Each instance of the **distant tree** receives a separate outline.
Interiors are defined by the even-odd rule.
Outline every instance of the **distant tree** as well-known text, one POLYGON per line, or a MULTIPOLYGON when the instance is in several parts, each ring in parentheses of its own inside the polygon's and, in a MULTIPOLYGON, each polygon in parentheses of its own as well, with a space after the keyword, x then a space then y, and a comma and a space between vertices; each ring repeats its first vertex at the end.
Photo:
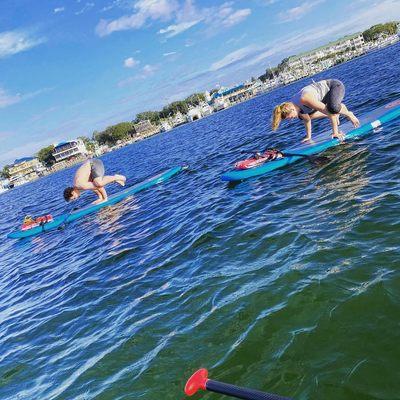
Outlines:
POLYGON ((181 112, 181 113, 186 114, 188 111, 188 104, 184 101, 175 101, 169 105, 169 107, 174 114, 181 112))
POLYGON ((54 145, 50 145, 46 147, 41 149, 36 155, 36 156, 41 163, 47 166, 50 166, 54 164, 55 163, 55 159, 52 154, 52 153, 54 149, 54 145))
POLYGON ((134 123, 139 123, 137 122, 148 120, 153 124, 158 124, 160 119, 160 112, 156 111, 145 111, 147 112, 142 112, 136 115, 136 117, 134 121, 134 123))
POLYGON ((94 139, 100 144, 114 145, 116 143, 120 140, 125 141, 129 139, 133 135, 134 131, 133 124, 130 122, 123 122, 109 127, 105 130, 101 132, 96 132, 94 135, 94 139))
POLYGON ((205 97, 204 93, 194 93, 186 98, 184 101, 190 106, 196 106, 205 101, 205 97))
POLYGON ((398 22, 389 22, 387 23, 374 25, 362 33, 364 40, 367 42, 375 40, 381 35, 393 35, 397 33, 398 29, 398 22))
POLYGON ((161 110, 159 114, 160 116, 160 118, 167 118, 174 114, 173 113, 170 109, 169 106, 164 106, 162 110, 161 110))
POLYGON ((96 130, 92 133, 92 140, 97 141, 96 138, 97 136, 100 132, 96 130))
POLYGON ((83 142, 86 148, 89 152, 94 153, 95 151, 95 145, 94 141, 90 140, 88 137, 84 136, 81 136, 77 138, 80 139, 83 141, 83 142))
POLYGON ((10 173, 9 171, 10 167, 9 165, 5 165, 1 171, 0 170, 0 174, 1 178, 5 179, 9 179, 10 177, 10 173))
POLYGON ((277 74, 277 69, 275 68, 267 68, 265 73, 258 78, 263 81, 269 80, 274 78, 275 74, 277 74))
POLYGON ((161 118, 167 118, 180 112, 184 114, 188 112, 189 108, 188 103, 185 101, 176 101, 166 106, 161 110, 160 115, 161 118))

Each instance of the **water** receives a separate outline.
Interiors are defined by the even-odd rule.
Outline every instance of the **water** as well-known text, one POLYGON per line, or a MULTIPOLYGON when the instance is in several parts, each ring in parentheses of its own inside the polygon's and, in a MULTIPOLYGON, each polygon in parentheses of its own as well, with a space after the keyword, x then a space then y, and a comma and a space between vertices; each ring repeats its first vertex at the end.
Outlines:
MULTIPOLYGON (((306 79, 209 117, 103 156, 107 171, 125 173, 132 184, 163 169, 189 161, 191 169, 154 188, 71 224, 64 230, 21 241, 6 239, 6 235, 27 213, 65 212, 62 190, 72 179, 74 168, 47 177, 0 195, 1 274, 0 279, 0 399, 184 399, 183 385, 194 369, 208 367, 212 378, 300 399, 400 399, 399 344, 400 286, 399 260, 400 160, 400 120, 386 126, 376 134, 326 152, 333 160, 321 168, 302 162, 263 177, 231 186, 220 181, 220 175, 248 151, 272 146, 284 148, 302 139, 303 129, 298 122, 289 122, 275 135, 268 128, 272 108, 311 80, 306 79)), ((347 87, 346 104, 357 113, 367 112, 400 96, 399 44, 326 71, 313 79, 331 77, 343 80, 347 87)), ((218 399, 223 396, 204 393, 193 398, 218 399)), ((319 122, 314 129, 325 129, 327 122, 319 122)), ((81 204, 93 199, 87 193, 81 204)))

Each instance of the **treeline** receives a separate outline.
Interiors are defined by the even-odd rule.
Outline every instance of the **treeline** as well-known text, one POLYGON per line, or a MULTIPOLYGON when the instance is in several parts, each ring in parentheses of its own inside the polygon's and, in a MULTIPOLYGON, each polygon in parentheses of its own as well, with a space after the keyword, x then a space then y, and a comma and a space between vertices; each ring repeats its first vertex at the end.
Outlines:
POLYGON ((399 26, 399 22, 398 21, 394 21, 392 22, 391 22, 380 24, 375 25, 366 30, 362 33, 364 40, 367 42, 373 41, 379 38, 380 35, 393 35, 397 33, 398 31, 399 26))
MULTIPOLYGON (((186 114, 190 107, 196 106, 205 101, 205 95, 202 93, 194 93, 186 98, 185 100, 173 102, 166 106, 160 111, 147 111, 137 114, 134 122, 122 122, 108 127, 102 131, 94 131, 91 139, 84 136, 79 137, 84 143, 86 147, 89 151, 94 152, 96 144, 113 146, 120 141, 127 141, 135 134, 134 124, 142 121, 149 120, 154 125, 159 125, 162 119, 166 119, 175 115, 179 112, 186 114)), ((54 149, 54 145, 50 145, 40 150, 36 155, 40 162, 49 167, 56 163, 52 153, 54 149)), ((1 173, 2 176, 8 177, 8 170, 6 167, 1 173)))
MULTIPOLYGON (((134 127, 132 122, 124 122, 108 127, 103 131, 99 132, 95 131, 92 136, 92 140, 96 142, 101 145, 113 145, 120 141, 125 141, 131 138, 134 134, 134 127)), ((87 149, 89 144, 85 143, 87 149)))
POLYGON ((10 174, 9 171, 10 167, 9 165, 5 165, 1 171, 0 172, 0 178, 4 179, 8 179, 10 178, 10 174))
POLYGON ((285 58, 275 67, 273 67, 267 68, 265 73, 257 78, 264 82, 267 80, 275 79, 274 78, 274 77, 284 71, 287 67, 289 60, 295 56, 290 56, 285 58))
POLYGON ((185 99, 180 101, 173 102, 166 106, 160 111, 147 111, 137 114, 134 123, 146 120, 150 120, 154 124, 159 124, 162 119, 166 119, 175 115, 179 112, 185 114, 189 111, 190 107, 194 107, 205 101, 205 95, 202 93, 194 93, 185 99))

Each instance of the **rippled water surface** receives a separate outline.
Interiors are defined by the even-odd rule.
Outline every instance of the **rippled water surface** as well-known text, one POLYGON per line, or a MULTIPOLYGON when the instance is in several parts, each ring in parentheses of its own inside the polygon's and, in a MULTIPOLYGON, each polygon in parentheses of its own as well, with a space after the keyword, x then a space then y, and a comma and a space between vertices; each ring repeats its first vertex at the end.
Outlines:
MULTIPOLYGON (((20 241, 5 238, 25 214, 64 213, 67 208, 62 199, 62 188, 73 179, 74 167, 0 195, 1 272, 0 277, 0 399, 184 399, 183 386, 189 375, 199 367, 209 368, 212 378, 300 399, 399 399, 400 231, 399 215, 400 207, 400 121, 396 121, 360 141, 343 145, 327 152, 332 161, 321 168, 302 162, 262 177, 230 186, 220 180, 221 174, 253 150, 272 146, 284 148, 301 140, 303 128, 296 122, 286 123, 276 135, 270 132, 269 121, 272 107, 290 96, 312 79, 305 79, 214 115, 103 156, 107 171, 126 174, 130 185, 171 166, 189 163, 191 168, 168 181, 69 225, 66 229, 20 241)), ((326 71, 315 78, 340 78, 346 85, 346 104, 360 115, 400 96, 400 48, 399 44, 326 71)), ((203 393, 194 398, 219 399, 220 395, 203 393)), ((80 200, 82 205, 92 200, 89 193, 80 200)), ((319 122, 313 129, 326 129, 326 122, 319 122)))

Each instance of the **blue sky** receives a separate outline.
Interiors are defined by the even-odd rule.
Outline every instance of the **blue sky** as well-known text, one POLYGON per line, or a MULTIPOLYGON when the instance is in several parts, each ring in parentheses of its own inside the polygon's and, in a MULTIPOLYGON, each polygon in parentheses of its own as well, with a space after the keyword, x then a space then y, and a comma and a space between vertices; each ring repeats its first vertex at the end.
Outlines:
POLYGON ((400 19, 400 0, 353 0, 279 0, 216 1, 198 0, 0 0, 0 166, 19 157, 32 155, 43 146, 84 135, 91 136, 94 130, 101 130, 115 123, 132 120, 137 112, 159 109, 171 101, 181 99, 194 92, 213 88, 219 85, 228 86, 262 74, 269 65, 275 65, 284 57, 310 49, 347 34, 362 30, 376 23, 400 19))

